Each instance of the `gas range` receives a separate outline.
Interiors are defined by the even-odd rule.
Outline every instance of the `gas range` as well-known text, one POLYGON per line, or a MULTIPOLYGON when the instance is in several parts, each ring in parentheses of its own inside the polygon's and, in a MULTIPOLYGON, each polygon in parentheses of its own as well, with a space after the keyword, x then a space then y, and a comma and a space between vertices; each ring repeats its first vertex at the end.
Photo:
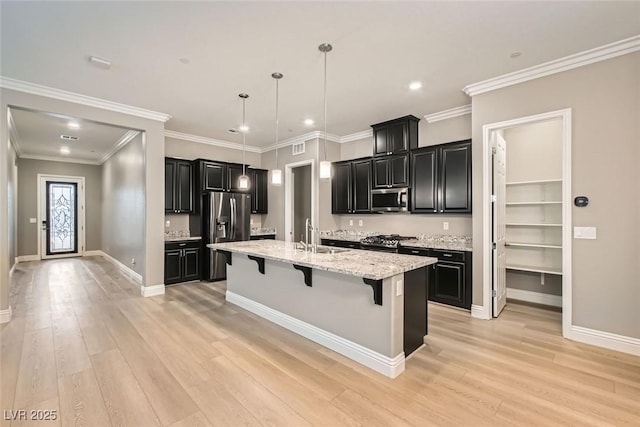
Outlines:
POLYGON ((402 236, 395 234, 391 234, 389 235, 384 235, 370 236, 365 238, 360 241, 361 247, 363 249, 377 250, 391 252, 396 252, 402 240, 415 239, 415 237, 402 236))

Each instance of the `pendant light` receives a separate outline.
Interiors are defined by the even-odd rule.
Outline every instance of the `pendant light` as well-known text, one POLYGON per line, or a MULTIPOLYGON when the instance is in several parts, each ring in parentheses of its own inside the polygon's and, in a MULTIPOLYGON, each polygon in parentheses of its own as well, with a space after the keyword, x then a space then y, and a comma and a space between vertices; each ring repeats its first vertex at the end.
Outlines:
POLYGON ((327 53, 332 50, 332 45, 327 43, 322 43, 318 48, 324 55, 324 131, 323 135, 324 141, 323 146, 324 156, 324 160, 320 162, 320 179, 331 179, 331 163, 327 161, 326 154, 326 147, 327 125, 327 53))
POLYGON ((246 174, 246 164, 245 160, 246 144, 246 134, 248 130, 245 119, 246 119, 246 105, 245 107, 246 99, 250 96, 246 93, 242 93, 238 95, 242 100, 243 111, 242 118, 242 126, 241 126, 243 137, 243 172, 238 181, 238 185, 239 189, 244 190, 249 189, 249 178, 246 174))
POLYGON ((276 72, 271 75, 275 80, 276 84, 276 103, 275 110, 276 114, 275 127, 275 167, 271 173, 271 185, 282 185, 282 170, 278 166, 278 161, 279 125, 279 80, 284 76, 280 73, 276 72))

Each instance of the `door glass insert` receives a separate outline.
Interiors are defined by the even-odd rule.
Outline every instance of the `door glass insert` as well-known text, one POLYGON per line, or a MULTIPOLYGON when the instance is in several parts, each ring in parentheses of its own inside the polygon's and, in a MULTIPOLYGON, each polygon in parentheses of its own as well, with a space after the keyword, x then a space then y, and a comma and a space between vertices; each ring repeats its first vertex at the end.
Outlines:
POLYGON ((47 182, 47 254, 73 253, 77 252, 77 183, 47 182))

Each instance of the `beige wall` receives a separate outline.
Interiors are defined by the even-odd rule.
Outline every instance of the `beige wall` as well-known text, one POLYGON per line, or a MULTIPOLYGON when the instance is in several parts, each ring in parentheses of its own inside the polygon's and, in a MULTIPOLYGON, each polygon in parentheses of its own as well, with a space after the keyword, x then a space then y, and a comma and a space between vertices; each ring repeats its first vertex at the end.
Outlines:
POLYGON ((640 229, 637 222, 640 217, 640 119, 640 53, 633 53, 605 61, 475 96, 472 103, 473 138, 474 236, 474 281, 473 304, 482 305, 483 259, 482 249, 489 243, 482 240, 483 217, 480 207, 483 199, 482 188, 482 125, 567 108, 572 108, 572 196, 585 195, 590 198, 590 206, 583 208, 572 207, 573 226, 597 226, 597 240, 572 240, 573 295, 572 321, 574 325, 640 339, 640 246, 640 229))
MULTIPOLYGON (((242 163, 243 155, 241 149, 236 149, 220 147, 212 145, 181 140, 173 138, 165 138, 165 156, 180 158, 188 160, 193 160, 199 158, 222 161, 227 162, 242 163)), ((245 160, 248 166, 259 168, 261 164, 261 154, 247 151, 245 154, 245 160)))
POLYGON ((64 175, 85 178, 85 250, 101 250, 102 194, 102 167, 98 165, 93 165, 19 158, 18 163, 18 256, 37 255, 39 251, 38 231, 39 223, 30 223, 28 218, 38 218, 37 208, 39 195, 38 190, 38 174, 64 175))
POLYGON ((109 255, 138 273, 144 275, 145 231, 144 227, 145 217, 145 167, 144 150, 141 133, 102 165, 102 250, 109 255))
MULTIPOLYGON (((164 250, 163 227, 164 221, 164 122, 152 120, 126 114, 22 92, 0 88, 0 116, 6 118, 9 106, 20 107, 40 111, 51 112, 143 131, 145 132, 144 149, 144 171, 145 187, 144 191, 146 215, 143 226, 145 239, 144 263, 145 267, 143 279, 145 285, 163 284, 164 274, 163 268, 164 250)), ((2 255, 0 259, 0 309, 8 307, 8 257, 2 255)), ((0 212, 0 253, 4 254, 8 253, 8 227, 6 215, 0 212)), ((7 174, 3 170, 0 174, 0 200, 7 200, 7 174)), ((4 141, 8 141, 8 128, 6 120, 0 120, 0 137, 4 141)), ((0 164, 6 164, 7 147, 0 143, 0 164)))

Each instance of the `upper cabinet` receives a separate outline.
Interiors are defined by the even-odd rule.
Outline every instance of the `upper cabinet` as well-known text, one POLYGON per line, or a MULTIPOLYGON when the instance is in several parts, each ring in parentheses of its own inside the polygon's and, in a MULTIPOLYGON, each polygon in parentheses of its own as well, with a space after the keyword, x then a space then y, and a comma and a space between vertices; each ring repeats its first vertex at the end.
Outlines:
POLYGON ((372 124, 373 136, 373 156, 379 156, 404 153, 410 150, 418 147, 418 125, 419 119, 414 116, 411 115, 373 125, 372 124))
POLYGON ((332 196, 332 214, 370 213, 371 209, 371 158, 339 162, 333 163, 332 196))
MULTIPOLYGON (((238 187, 239 178, 243 172, 243 168, 241 164, 233 164, 221 162, 205 160, 199 160, 200 191, 222 191, 245 192, 250 190, 243 190, 238 187)), ((249 175, 249 168, 246 168, 247 175, 249 175)))
POLYGON ((471 213, 471 140, 465 140, 452 143, 427 147, 412 151, 411 156, 412 182, 412 196, 411 211, 415 213, 471 213))
POLYGON ((409 186, 409 156, 405 154, 401 155, 380 157, 374 157, 372 161, 373 163, 373 188, 377 189, 380 188, 403 187, 409 186))
POLYGON ((250 178, 251 186, 251 214, 268 214, 268 171, 261 169, 249 169, 248 174, 250 178))
POLYGON ((171 158, 165 158, 165 213, 190 213, 193 209, 193 174, 192 163, 189 161, 171 158))

